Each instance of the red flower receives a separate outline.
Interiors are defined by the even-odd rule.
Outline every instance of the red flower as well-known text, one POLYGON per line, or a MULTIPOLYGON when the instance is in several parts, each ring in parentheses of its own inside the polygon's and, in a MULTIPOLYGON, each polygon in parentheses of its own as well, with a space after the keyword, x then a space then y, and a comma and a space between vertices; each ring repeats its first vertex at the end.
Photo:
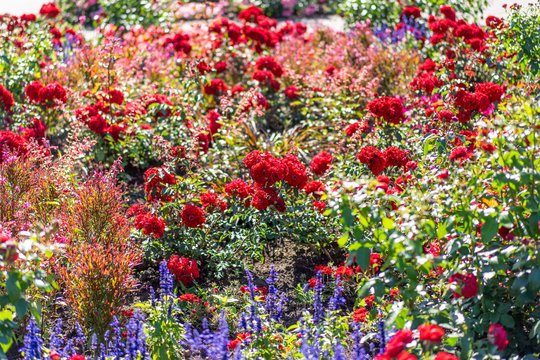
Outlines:
POLYGON ((314 200, 312 204, 320 213, 323 213, 326 208, 326 203, 323 203, 325 202, 318 200, 314 200))
POLYGON ((150 201, 159 200, 167 202, 172 200, 172 196, 167 195, 163 194, 164 190, 166 189, 166 185, 174 185, 176 182, 174 175, 170 173, 166 168, 160 167, 162 168, 151 168, 146 171, 144 175, 144 180, 145 182, 144 189, 150 201))
POLYGON ((481 83, 476 85, 475 88, 475 93, 481 93, 485 95, 489 98, 489 101, 493 103, 498 102, 500 101, 504 93, 504 90, 502 86, 489 82, 485 82, 487 83, 481 83))
POLYGON ((310 166, 313 172, 317 175, 323 175, 329 168, 333 160, 333 159, 332 155, 324 151, 321 151, 321 152, 314 156, 311 162, 310 166))
POLYGON ((451 21, 455 21, 456 19, 456 15, 455 10, 451 7, 447 5, 444 5, 440 7, 440 11, 445 17, 447 19, 451 21))
POLYGON ((490 325, 488 333, 488 341, 492 344, 496 345, 498 350, 503 350, 507 347, 508 343, 507 334, 503 326, 497 323, 490 325))
POLYGON ((39 81, 36 80, 28 84, 25 89, 25 93, 29 100, 36 103, 40 101, 39 95, 39 91, 43 88, 43 84, 39 81))
POLYGON ((193 228, 197 228, 202 227, 206 220, 204 214, 203 210, 196 206, 192 204, 187 204, 182 211, 181 216, 184 224, 188 227, 193 228))
POLYGON ((368 310, 366 308, 362 307, 361 308, 355 309, 353 313, 352 314, 352 318, 354 322, 365 322, 367 318, 368 314, 368 310))
POLYGON ((423 324, 418 327, 420 336, 420 340, 432 343, 440 343, 443 336, 444 336, 445 332, 443 328, 433 324, 423 324))
POLYGON ((173 36, 173 37, 166 39, 164 45, 167 46, 172 43, 172 46, 176 52, 182 52, 187 55, 189 55, 192 49, 192 47, 190 43, 189 44, 190 36, 187 34, 182 33, 178 33, 173 36))
POLYGON ((325 70, 325 72, 326 76, 330 77, 334 76, 336 71, 336 67, 332 65, 329 65, 325 70))
POLYGON ((454 148, 450 154, 449 159, 452 161, 458 160, 462 162, 472 156, 472 151, 470 151, 467 147, 461 146, 461 147, 454 148))
POLYGON ((378 253, 371 253, 370 258, 370 267, 376 272, 378 272, 383 263, 383 260, 380 254, 378 253))
POLYGON ((387 344, 385 348, 384 354, 390 357, 397 357, 405 348, 407 344, 413 341, 412 331, 408 330, 399 330, 394 336, 387 344))
POLYGON ((411 354, 410 353, 406 351, 401 351, 403 352, 399 353, 396 359, 399 360, 417 360, 417 358, 415 355, 411 354))
POLYGON ((306 173, 306 168, 295 155, 287 154, 282 161, 287 167, 287 171, 286 173, 285 180, 289 185, 298 189, 302 189, 306 184, 308 180, 308 177, 306 173))
POLYGON ((408 160, 408 152, 400 149, 394 146, 390 146, 384 151, 383 155, 386 161, 385 163, 387 167, 392 166, 399 167, 403 167, 407 164, 408 160))
POLYGON ((263 16, 264 14, 261 8, 253 5, 243 10, 238 14, 238 18, 241 20, 248 22, 254 22, 256 23, 259 16, 263 16))
POLYGON ((241 199, 245 199, 246 198, 250 195, 252 191, 252 187, 244 181, 240 179, 235 179, 226 185, 224 189, 226 193, 230 196, 237 196, 241 199))
POLYGON ((212 135, 216 134, 218 130, 222 127, 222 124, 218 123, 219 118, 220 120, 220 115, 217 111, 213 110, 210 110, 206 117, 209 125, 209 131, 211 135, 212 135))
POLYGON ((348 137, 352 137, 356 132, 360 130, 363 134, 364 133, 368 132, 369 128, 369 124, 366 122, 362 122, 358 121, 348 125, 345 129, 345 131, 348 137))
POLYGON ((186 293, 179 296, 179 300, 182 301, 194 303, 201 303, 202 301, 203 300, 196 295, 188 293, 186 293))
POLYGON ((76 354, 74 355, 73 355, 68 359, 71 360, 86 360, 86 357, 82 355, 76 354))
POLYGON ((326 187, 322 182, 318 181, 313 181, 306 183, 306 184, 303 189, 306 193, 307 194, 313 194, 314 197, 319 198, 321 197, 326 187))
POLYGON ((288 172, 288 166, 284 161, 274 158, 271 154, 267 153, 261 154, 257 151, 249 154, 244 162, 250 169, 250 174, 253 180, 260 185, 271 186, 275 184, 276 182, 284 180, 288 172))
POLYGON ((455 299, 456 298, 463 297, 464 299, 468 299, 473 297, 477 295, 478 289, 478 282, 476 276, 473 274, 465 274, 465 275, 457 273, 450 276, 449 283, 457 283, 459 289, 455 290, 453 295, 455 299))
POLYGON ((486 21, 486 25, 491 28, 494 29, 501 27, 502 23, 503 25, 503 20, 497 17, 493 16, 489 15, 491 16, 487 16, 486 21))
POLYGON ((460 359, 456 356, 446 352, 442 351, 442 352, 437 353, 434 359, 435 360, 458 360, 460 359))
POLYGON ((442 110, 438 112, 436 117, 437 117, 438 120, 443 121, 448 123, 452 122, 455 116, 454 113, 448 110, 442 110))
POLYGON ((29 139, 35 139, 39 141, 41 141, 45 138, 45 134, 47 129, 44 123, 38 119, 33 119, 32 121, 32 125, 22 130, 22 134, 24 138, 29 139))
POLYGON ((214 66, 216 70, 217 73, 221 73, 225 71, 227 68, 227 63, 224 61, 219 61, 221 62, 217 62, 214 66))
POLYGON ((293 100, 299 98, 298 89, 295 85, 290 85, 292 86, 287 87, 284 92, 287 98, 293 100))
POLYGON ((130 218, 146 212, 146 209, 144 205, 140 204, 135 204, 131 206, 131 207, 127 209, 126 214, 127 217, 130 218))
POLYGON ((424 73, 412 79, 410 84, 411 88, 415 90, 421 90, 425 91, 428 95, 432 93, 435 88, 441 86, 442 82, 435 76, 429 73, 424 73))
POLYGON ((218 205, 218 196, 216 193, 212 192, 201 193, 200 198, 201 203, 205 209, 214 207, 218 205))
POLYGON ((48 18, 54 18, 60 14, 60 10, 54 2, 50 2, 52 3, 47 3, 43 5, 40 9, 39 14, 48 18))
POLYGON ((403 9, 402 14, 403 17, 416 18, 420 17, 421 15, 421 9, 415 6, 408 6, 403 9))
POLYGON ((143 233, 148 236, 151 235, 156 238, 161 238, 164 234, 165 224, 164 220, 156 216, 149 213, 141 213, 136 216, 135 223, 135 227, 138 229, 142 229, 143 233))
POLYGON ((282 76, 284 71, 282 67, 273 57, 269 56, 263 56, 265 57, 260 57, 256 62, 256 68, 259 70, 269 70, 273 75, 277 77, 281 77, 282 76))
POLYGON ((393 97, 384 96, 374 100, 368 103, 367 108, 373 115, 377 117, 381 117, 388 122, 394 124, 398 124, 402 122, 405 118, 405 110, 401 100, 397 98, 393 97))
POLYGON ((23 22, 32 22, 37 20, 35 19, 37 19, 35 14, 23 14, 20 16, 20 20, 23 22))
POLYGON ((241 340, 237 339, 233 339, 232 341, 231 339, 227 345, 227 349, 230 350, 235 350, 242 342, 241 340))
POLYGON ((21 136, 10 131, 0 131, 0 163, 4 162, 4 158, 3 158, 5 150, 6 150, 15 155, 25 155, 28 151, 28 147, 27 149, 28 144, 26 139, 21 136))
POLYGON ((43 105, 49 107, 53 107, 58 105, 62 103, 67 103, 67 93, 63 86, 56 82, 54 82, 42 87, 39 91, 39 102, 43 105))
POLYGON ((386 166, 386 159, 384 155, 381 151, 376 148, 372 146, 367 146, 362 148, 357 157, 361 163, 365 164, 371 170, 373 174, 377 176, 383 172, 386 166))
POLYGON ((197 68, 202 75, 203 73, 203 75, 212 70, 210 66, 204 61, 202 61, 197 64, 197 68))
POLYGON ((365 296, 364 301, 366 305, 367 306, 371 307, 373 304, 375 300, 375 296, 374 295, 370 295, 366 297, 365 296))
POLYGON ((331 275, 335 272, 334 271, 331 267, 320 264, 315 266, 314 269, 316 272, 320 272, 325 275, 331 275))
POLYGON ((121 105, 124 101, 124 95, 122 91, 115 89, 111 89, 109 92, 109 102, 115 104, 121 105))
POLYGON ((194 280, 199 278, 200 275, 198 267, 197 262, 184 257, 180 257, 177 255, 173 255, 169 260, 167 265, 169 270, 175 277, 177 282, 181 283, 185 286, 190 286, 194 280))
POLYGON ((4 86, 0 84, 0 108, 4 108, 4 111, 10 111, 11 109, 14 104, 14 98, 11 92, 7 90, 4 86))
POLYGON ((315 277, 308 279, 308 284, 310 288, 315 288, 315 287, 317 284, 317 279, 315 277))
POLYGON ((212 79, 208 84, 204 86, 203 90, 206 95, 215 95, 219 93, 219 92, 223 93, 227 91, 228 89, 227 85, 225 83, 222 79, 212 79))

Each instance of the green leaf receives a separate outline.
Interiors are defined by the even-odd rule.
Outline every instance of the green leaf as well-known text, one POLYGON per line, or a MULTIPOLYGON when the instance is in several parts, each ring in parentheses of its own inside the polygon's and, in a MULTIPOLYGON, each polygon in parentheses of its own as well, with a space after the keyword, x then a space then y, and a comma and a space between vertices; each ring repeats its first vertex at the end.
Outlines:
POLYGON ((492 217, 487 217, 485 220, 484 224, 482 225, 481 232, 482 241, 485 243, 489 242, 497 233, 498 231, 498 222, 496 218, 492 217))
POLYGON ((337 242, 338 242, 338 246, 341 248, 343 248, 346 244, 349 238, 349 234, 350 233, 346 232, 341 236, 340 237, 337 242))
POLYGON ((354 260, 356 258, 356 262, 360 267, 363 271, 365 271, 369 268, 371 251, 369 248, 365 247, 361 247, 355 251, 351 254, 354 260))
POLYGON ((444 222, 440 222, 437 226, 437 238, 439 239, 443 239, 447 233, 447 230, 446 225, 444 222))
POLYGON ((540 288, 540 268, 537 268, 533 269, 529 276, 529 277, 528 281, 534 291, 540 288))
POLYGON ((391 230, 395 228, 395 225, 393 220, 389 218, 384 217, 382 220, 382 224, 385 229, 391 230))

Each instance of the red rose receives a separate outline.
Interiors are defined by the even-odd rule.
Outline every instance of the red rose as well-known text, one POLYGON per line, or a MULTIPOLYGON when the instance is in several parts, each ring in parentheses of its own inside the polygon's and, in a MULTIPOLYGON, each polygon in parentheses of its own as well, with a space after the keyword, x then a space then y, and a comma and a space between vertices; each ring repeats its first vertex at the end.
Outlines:
POLYGON ((434 359, 435 360, 458 360, 460 359, 456 356, 446 352, 442 351, 442 352, 437 353, 434 359))
POLYGON ((169 270, 175 277, 177 282, 179 282, 186 286, 190 286, 194 280, 199 278, 200 275, 198 267, 197 262, 184 257, 180 257, 177 255, 173 255, 169 260, 167 265, 169 270))
POLYGON ((361 163, 365 164, 371 170, 373 174, 377 176, 383 172, 386 166, 386 159, 384 155, 381 151, 376 148, 372 146, 363 147, 357 156, 361 163))
POLYGON ((313 172, 317 175, 323 175, 329 168, 333 160, 333 156, 325 151, 321 151, 321 152, 314 156, 311 162, 310 166, 313 172))
POLYGON ((156 216, 149 213, 142 213, 137 215, 135 219, 135 227, 138 229, 142 229, 143 233, 148 236, 151 235, 156 238, 161 238, 164 234, 165 224, 164 220, 156 216))
POLYGON ((368 314, 368 310, 365 308, 362 307, 357 309, 352 313, 352 318, 354 322, 365 322, 367 318, 368 314))
POLYGON ((461 274, 457 273, 452 275, 449 279, 449 283, 457 283, 459 289, 455 290, 453 295, 455 299, 456 298, 463 297, 464 299, 468 299, 473 297, 477 295, 478 289, 478 284, 476 276, 473 274, 461 274))
POLYGON ((197 228, 202 227, 206 220, 204 214, 203 210, 196 206, 192 204, 187 204, 184 208, 181 213, 181 217, 184 224, 188 227, 193 228, 197 228))
POLYGON ((40 9, 39 14, 44 16, 45 17, 50 18, 54 18, 60 14, 60 10, 53 1, 52 3, 47 3, 43 5, 40 9))
POLYGON ((488 333, 488 341, 493 344, 496 345, 498 350, 503 350, 507 347, 508 343, 507 334, 503 326, 497 323, 490 325, 488 333))
POLYGON ((445 332, 443 328, 433 324, 423 324, 418 327, 420 336, 420 340, 432 343, 440 343, 443 336, 444 336, 445 332))
POLYGON ((377 117, 381 117, 388 122, 394 124, 398 124, 405 120, 405 109, 400 99, 393 97, 384 96, 376 99, 368 103, 367 108, 373 115, 377 117))
POLYGON ((387 344, 385 348, 384 354, 390 357, 397 357, 405 348, 407 344, 413 341, 412 331, 408 330, 399 330, 394 336, 387 344))

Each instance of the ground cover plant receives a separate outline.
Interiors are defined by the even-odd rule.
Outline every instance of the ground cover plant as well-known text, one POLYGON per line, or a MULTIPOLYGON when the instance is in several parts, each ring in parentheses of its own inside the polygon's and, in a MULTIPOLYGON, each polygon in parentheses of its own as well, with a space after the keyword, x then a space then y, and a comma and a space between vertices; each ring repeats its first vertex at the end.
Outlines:
POLYGON ((286 8, 294 12, 309 7, 310 2, 264 2, 216 12, 216 6, 192 5, 206 11, 203 21, 183 21, 182 3, 166 1, 99 1, 46 3, 37 14, 0 17, 0 358, 19 359, 447 359, 534 359, 540 357, 540 181, 539 5, 508 7, 505 19, 489 16, 480 21, 483 2, 383 2, 389 6, 373 7, 369 1, 338 3, 350 26, 344 32, 273 18, 286 8))

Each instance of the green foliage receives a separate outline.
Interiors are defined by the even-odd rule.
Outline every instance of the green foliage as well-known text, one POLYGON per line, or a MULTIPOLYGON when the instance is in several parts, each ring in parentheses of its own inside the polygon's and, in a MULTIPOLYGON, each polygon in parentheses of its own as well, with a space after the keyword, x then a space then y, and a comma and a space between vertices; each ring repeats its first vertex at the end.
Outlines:
POLYGON ((5 239, 0 226, 0 238, 4 239, 0 247, 0 290, 0 357, 4 358, 13 343, 20 323, 25 319, 26 315, 30 313, 38 320, 41 316, 41 307, 40 300, 44 294, 58 287, 52 278, 41 266, 42 262, 51 258, 55 247, 45 244, 50 235, 46 232, 36 233, 21 233, 20 238, 5 239))
POLYGON ((399 18, 404 7, 409 6, 415 6, 420 8, 424 14, 436 14, 440 6, 444 5, 448 5, 452 7, 460 17, 464 17, 468 20, 474 20, 479 18, 488 3, 488 0, 468 0, 464 1, 454 0, 447 1, 443 0, 431 0, 409 1, 400 2, 391 0, 347 0, 340 3, 339 7, 339 11, 346 19, 349 24, 354 24, 358 22, 364 22, 369 21, 376 29, 385 26, 392 27, 399 22, 399 18))
POLYGON ((536 76, 540 71, 540 5, 532 3, 521 7, 519 6, 511 7, 507 21, 509 27, 507 32, 504 32, 502 40, 508 52, 516 54, 518 63, 524 73, 530 72, 536 76))

